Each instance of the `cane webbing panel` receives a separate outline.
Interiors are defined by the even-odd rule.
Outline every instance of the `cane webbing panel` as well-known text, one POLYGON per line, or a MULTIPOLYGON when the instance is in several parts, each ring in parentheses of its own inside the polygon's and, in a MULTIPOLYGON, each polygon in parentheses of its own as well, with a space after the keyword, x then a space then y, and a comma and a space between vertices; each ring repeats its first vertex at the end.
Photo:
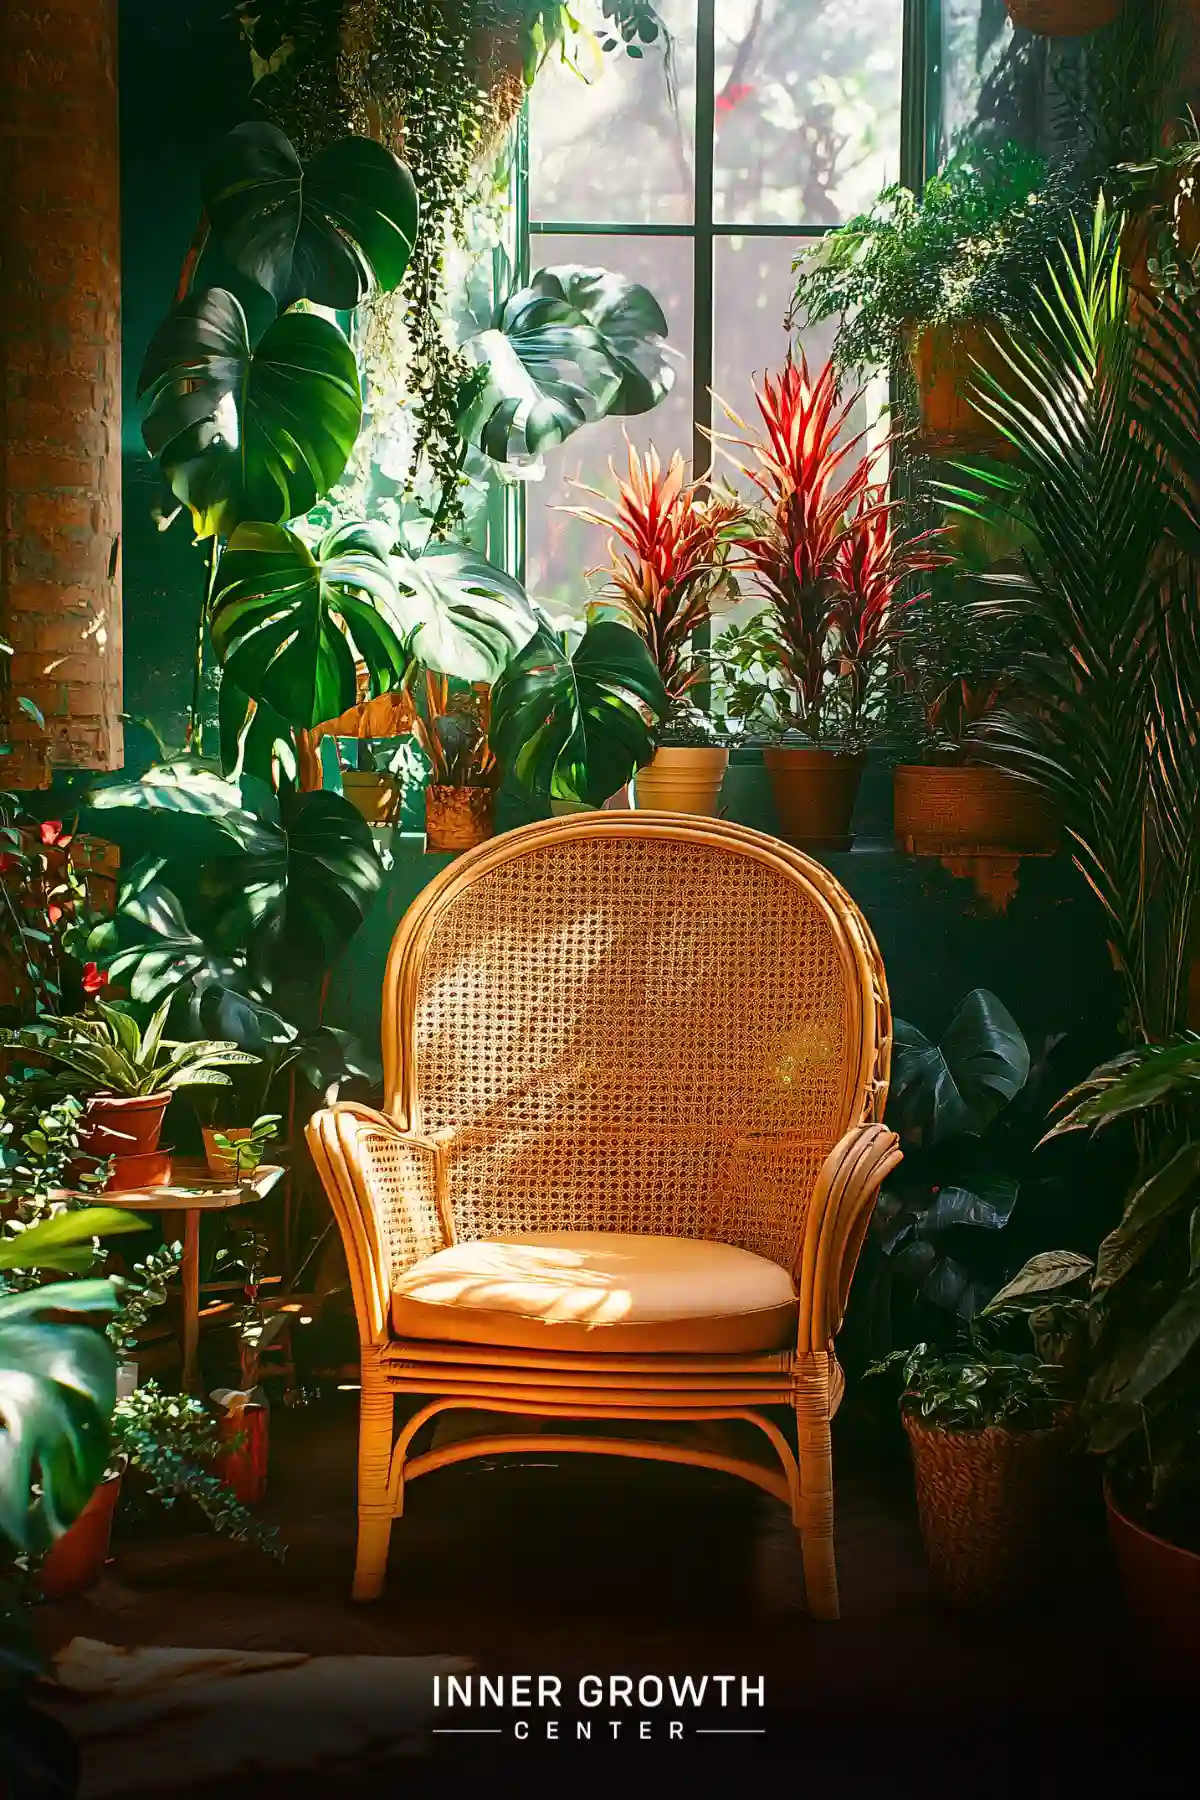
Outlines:
POLYGON ((429 1153, 407 1144, 394 1133, 380 1132, 365 1124, 358 1127, 358 1167, 377 1221, 379 1240, 385 1252, 390 1277, 444 1246, 436 1202, 433 1158, 429 1153))
POLYGON ((438 911, 422 953, 409 1028, 401 1021, 414 1131, 453 1133, 447 1152, 448 1191, 460 1238, 533 1230, 631 1231, 719 1239, 791 1265, 800 1244, 803 1213, 823 1158, 848 1124, 847 1076, 856 1063, 857 975, 817 897, 797 876, 729 844, 608 834, 544 844, 476 875, 438 911))

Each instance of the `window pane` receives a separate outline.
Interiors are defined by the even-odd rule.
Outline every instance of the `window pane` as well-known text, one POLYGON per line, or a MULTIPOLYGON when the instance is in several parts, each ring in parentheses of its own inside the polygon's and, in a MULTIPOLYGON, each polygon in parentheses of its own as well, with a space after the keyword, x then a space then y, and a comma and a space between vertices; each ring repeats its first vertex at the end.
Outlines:
POLYGON ((837 223, 863 209, 882 187, 899 176, 903 0, 720 0, 716 10, 715 219, 722 223, 837 223))
MULTIPOLYGON (((622 49, 594 55, 587 82, 554 57, 538 76, 530 100, 530 215, 536 220, 593 223, 689 223, 694 215, 695 0, 660 0, 659 12, 671 35, 670 63, 676 92, 673 104, 662 49, 652 45, 641 60, 628 57, 622 49)), ((593 31, 603 23, 596 0, 588 0, 577 11, 593 31)))
POLYGON ((613 483, 607 467, 610 456, 621 471, 627 462, 623 432, 642 451, 652 440, 665 457, 678 448, 690 459, 692 447, 692 247, 685 239, 608 238, 543 236, 534 241, 535 260, 547 264, 574 262, 600 264, 648 286, 662 305, 669 324, 669 342, 682 351, 673 388, 660 405, 648 414, 584 426, 562 446, 548 453, 545 480, 527 486, 527 584, 532 595, 579 614, 590 591, 602 585, 599 576, 589 585, 585 572, 607 561, 605 536, 599 528, 551 509, 590 502, 569 484, 573 479, 609 491, 613 483))

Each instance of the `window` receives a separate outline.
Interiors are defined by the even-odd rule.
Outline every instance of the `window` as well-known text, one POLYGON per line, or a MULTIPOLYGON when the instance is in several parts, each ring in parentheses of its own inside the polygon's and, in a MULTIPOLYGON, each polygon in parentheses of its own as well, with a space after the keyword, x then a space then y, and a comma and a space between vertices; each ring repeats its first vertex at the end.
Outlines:
MULTIPOLYGON (((664 456, 679 448, 704 470, 713 455, 703 430, 725 422, 711 391, 746 417, 754 376, 780 365, 788 347, 783 321, 791 289, 791 263, 798 241, 836 226, 868 203, 886 182, 900 178, 902 163, 903 69, 923 58, 925 0, 662 0, 659 10, 672 39, 668 65, 653 51, 639 62, 617 55, 594 83, 555 63, 542 72, 529 103, 529 202, 532 267, 573 261, 603 264, 646 283, 663 306, 680 360, 674 390, 651 415, 586 427, 548 459, 545 480, 529 490, 526 573, 532 593, 577 612, 587 592, 586 571, 605 558, 599 532, 558 510, 580 501, 572 482, 608 487, 608 459, 624 462, 623 428, 639 448, 653 441, 664 456)), ((830 333, 804 345, 811 359, 823 360, 830 333)))

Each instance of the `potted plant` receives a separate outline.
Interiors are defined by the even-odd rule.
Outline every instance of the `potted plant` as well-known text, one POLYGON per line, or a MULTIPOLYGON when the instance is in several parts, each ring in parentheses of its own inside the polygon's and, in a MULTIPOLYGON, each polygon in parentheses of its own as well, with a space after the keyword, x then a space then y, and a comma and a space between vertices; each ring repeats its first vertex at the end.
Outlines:
POLYGON ((802 331, 832 319, 838 322, 832 357, 841 373, 907 367, 921 420, 920 447, 937 455, 972 449, 1003 453, 1004 441, 975 408, 973 393, 979 370, 997 367, 1007 333, 1029 317, 1031 291, 1070 225, 1077 181, 1066 167, 1048 172, 1044 160, 1011 143, 988 152, 962 151, 917 195, 901 185, 885 188, 870 210, 803 250, 794 263, 797 281, 788 321, 802 331))
POLYGON ((1124 0, 1003 0, 1014 26, 1048 37, 1081 36, 1110 26, 1121 11, 1124 0))
POLYGON ((900 757, 893 768, 893 829, 898 846, 909 854, 938 856, 1051 854, 1058 846, 1061 830, 1055 811, 1038 785, 997 764, 986 737, 989 722, 1021 702, 1021 669, 1030 647, 1028 627, 1020 616, 989 617, 981 604, 983 570, 994 563, 991 546, 961 524, 955 532, 956 567, 934 570, 928 589, 907 613, 900 671, 891 697, 890 726, 900 757))
POLYGON ((1139 1046, 1101 1066, 1063 1101, 1064 1112, 1049 1135, 1132 1124, 1141 1150, 1121 1219, 1093 1259, 1063 1250, 1032 1258, 994 1304, 1029 1308, 1032 1321, 1075 1345, 1087 1378, 1080 1410, 1089 1449, 1105 1458, 1110 1533, 1130 1610, 1153 1644, 1200 1669, 1200 1099, 1200 1039, 1190 1036, 1167 1044, 1139 1046))
POLYGON ((495 793, 500 771, 489 741, 491 698, 487 684, 454 684, 451 677, 423 668, 412 677, 415 690, 413 733, 430 766, 430 779, 425 794, 426 847, 429 852, 461 852, 493 836, 495 793))
POLYGON ((230 1041, 200 1040, 186 1044, 164 1037, 169 1001, 163 1001, 143 1031, 130 1014, 94 998, 90 1012, 59 1018, 42 1018, 32 1026, 0 1034, 0 1040, 33 1055, 60 1091, 77 1091, 85 1102, 80 1145, 91 1156, 113 1158, 109 1186, 114 1188, 165 1185, 170 1177, 170 1157, 158 1149, 165 1111, 176 1091, 187 1086, 229 1086, 228 1067, 256 1063, 259 1059, 230 1041))
MULTIPOLYGON (((938 533, 901 534, 902 506, 873 475, 886 443, 869 455, 847 427, 858 397, 842 400, 832 360, 811 378, 803 354, 755 390, 762 428, 754 435, 730 440, 752 455, 740 468, 760 497, 739 540, 740 562, 770 604, 752 628, 761 668, 774 674, 757 710, 777 714, 776 740, 763 751, 785 837, 802 848, 845 851, 851 844, 850 822, 870 740, 879 734, 903 615, 914 602, 914 580, 940 560, 931 543, 938 533)), ((745 422, 728 414, 745 431, 745 422)))
POLYGON ((668 698, 669 712, 657 731, 654 758, 637 773, 636 794, 639 807, 695 814, 714 815, 730 753, 719 732, 688 700, 706 672, 695 647, 696 634, 708 625, 719 599, 736 591, 728 566, 745 506, 731 493, 704 498, 708 479, 688 480, 683 457, 676 452, 665 469, 653 444, 643 458, 631 444, 628 448, 628 479, 618 478, 610 463, 618 494, 614 516, 581 506, 567 510, 610 531, 612 573, 606 595, 614 604, 615 613, 643 637, 653 657, 668 698))
POLYGON ((899 1408, 912 1455, 922 1536, 935 1586, 955 1606, 990 1612, 1021 1606, 1041 1590, 1061 1551, 1070 1509, 1066 1474, 1076 1437, 1070 1372, 1034 1348, 1011 1348, 1007 1342, 1020 1315, 997 1313, 966 1326, 957 1347, 947 1352, 923 1344, 895 1352, 871 1368, 874 1375, 900 1366, 905 1384, 899 1408))
POLYGON ((260 1167, 266 1146, 277 1136, 282 1114, 262 1114, 249 1127, 204 1127, 202 1132, 208 1166, 213 1174, 238 1180, 260 1167))

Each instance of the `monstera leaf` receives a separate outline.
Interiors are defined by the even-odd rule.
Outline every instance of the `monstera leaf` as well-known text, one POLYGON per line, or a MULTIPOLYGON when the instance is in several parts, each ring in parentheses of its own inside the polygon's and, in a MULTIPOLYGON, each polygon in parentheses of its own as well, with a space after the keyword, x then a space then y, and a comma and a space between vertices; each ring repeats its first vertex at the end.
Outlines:
MULTIPOLYGON (((89 1327, 60 1323, 62 1315, 113 1314, 120 1302, 109 1280, 78 1280, 0 1296, 0 1535, 25 1554, 41 1551, 79 1515, 104 1473, 109 1449, 109 1422, 116 1394, 116 1358, 108 1339, 89 1327)), ((89 1265, 94 1237, 144 1228, 144 1221, 109 1208, 83 1209, 48 1220, 0 1241, 0 1268, 64 1270, 89 1265)))
POLYGON ((410 660, 402 641, 397 588, 390 569, 386 542, 369 523, 347 524, 328 532, 314 555, 303 541, 281 526, 247 522, 235 531, 222 557, 211 617, 212 640, 227 676, 243 694, 269 708, 292 728, 311 728, 344 712, 356 699, 355 653, 365 662, 373 695, 401 685, 410 660))
POLYGON ((536 632, 537 621, 523 586, 475 552, 451 545, 433 545, 419 558, 400 556, 392 560, 392 571, 398 591, 396 613, 414 659, 433 671, 472 682, 493 682, 536 632))
POLYGON ((469 340, 465 347, 478 366, 463 395, 458 427, 467 441, 497 461, 533 460, 586 424, 614 413, 631 414, 650 410, 671 388, 674 372, 665 355, 666 320, 649 290, 601 269, 571 265, 539 271, 527 287, 516 292, 497 311, 492 328, 469 340))
POLYGON ((996 996, 985 989, 975 989, 963 1000, 938 1044, 931 1043, 919 1030, 903 1021, 895 1021, 894 1057, 888 1117, 904 1138, 927 1147, 961 1134, 979 1135, 1026 1084, 1031 1066, 1029 1049, 1017 1023, 996 996))
POLYGON ((210 288, 187 297, 175 307, 151 340, 139 379, 139 394, 147 401, 142 433, 150 453, 159 457, 173 494, 191 510, 197 538, 228 537, 243 519, 277 524, 305 513, 341 478, 361 426, 362 406, 357 365, 349 343, 335 325, 312 312, 288 312, 274 322, 252 349, 245 314, 238 300, 224 289, 210 288))
POLYGON ((235 267, 271 293, 282 309, 302 297, 329 308, 351 310, 376 285, 387 293, 398 286, 406 271, 418 226, 418 197, 410 172, 389 149, 371 139, 353 135, 337 141, 304 166, 288 138, 272 124, 260 121, 239 124, 227 135, 206 171, 203 187, 205 205, 215 240, 235 267))
POLYGON ((560 799, 576 798, 598 806, 620 789, 654 752, 650 720, 665 717, 668 701, 658 670, 643 640, 632 629, 607 619, 589 626, 574 649, 543 627, 500 679, 493 692, 490 739, 497 758, 534 792, 560 799))

